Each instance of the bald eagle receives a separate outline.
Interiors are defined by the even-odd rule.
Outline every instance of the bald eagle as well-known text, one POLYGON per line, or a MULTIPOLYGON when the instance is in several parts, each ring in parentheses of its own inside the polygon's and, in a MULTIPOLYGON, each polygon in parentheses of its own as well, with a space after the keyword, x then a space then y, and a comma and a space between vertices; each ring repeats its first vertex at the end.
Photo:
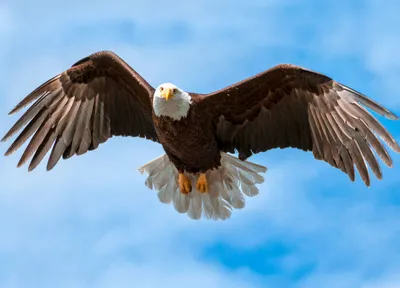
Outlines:
POLYGON ((146 185, 151 189, 155 189, 161 202, 172 203, 178 212, 185 213, 194 220, 203 217, 215 219, 228 219, 232 210, 244 207, 245 197, 258 194, 257 184, 263 183, 264 178, 260 174, 266 172, 266 167, 245 160, 253 154, 276 148, 286 148, 290 147, 312 152, 316 159, 323 160, 347 174, 352 182, 355 178, 355 166, 366 186, 370 185, 369 167, 379 180, 383 176, 373 150, 386 165, 392 167, 392 160, 379 137, 396 152, 400 152, 400 147, 392 136, 364 107, 393 120, 398 119, 395 115, 364 95, 326 76, 295 65, 282 64, 218 91, 207 94, 189 93, 169 82, 154 88, 114 52, 100 51, 80 60, 67 70, 47 81, 23 99, 9 114, 15 113, 30 103, 35 101, 1 140, 5 141, 20 129, 25 127, 4 155, 10 155, 33 135, 19 162, 18 167, 32 157, 28 171, 36 168, 48 151, 52 148, 47 164, 47 170, 51 170, 61 158, 67 159, 74 155, 80 155, 94 149, 114 136, 128 136, 145 138, 161 144, 166 154, 140 167, 139 172, 148 174, 146 185), (239 153, 237 158, 227 153, 239 153))

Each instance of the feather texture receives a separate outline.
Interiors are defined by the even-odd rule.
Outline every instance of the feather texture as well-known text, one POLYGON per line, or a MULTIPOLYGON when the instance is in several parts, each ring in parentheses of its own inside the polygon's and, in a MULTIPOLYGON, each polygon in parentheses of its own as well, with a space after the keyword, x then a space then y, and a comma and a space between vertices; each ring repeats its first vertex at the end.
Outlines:
POLYGON ((35 101, 5 135, 1 141, 5 141, 25 126, 23 130, 5 153, 5 155, 9 155, 16 151, 26 141, 33 135, 17 166, 22 165, 32 157, 29 167, 29 171, 35 169, 52 147, 46 170, 51 170, 57 163, 61 157, 65 159, 93 150, 113 136, 138 136, 158 142, 158 138, 152 120, 152 96, 154 89, 119 57, 111 52, 99 52, 82 59, 67 70, 49 80, 36 89, 20 102, 9 114, 15 113, 32 102, 35 101))
POLYGON ((138 169, 141 174, 148 174, 145 184, 149 189, 156 190, 160 202, 165 203, 172 203, 173 207, 180 213, 185 213, 192 219, 198 220, 202 218, 217 220, 224 220, 230 218, 233 209, 240 209, 245 207, 245 196, 252 197, 258 194, 258 189, 255 185, 263 183, 264 179, 259 173, 265 173, 267 169, 263 166, 250 162, 241 160, 235 157, 225 153, 221 153, 221 166, 216 169, 208 171, 206 174, 209 186, 209 193, 201 193, 194 188, 198 175, 191 173, 187 174, 192 183, 193 190, 187 196, 181 193, 178 186, 178 171, 169 159, 166 154, 159 157, 147 163, 138 169))
MULTIPOLYGON (((230 218, 233 209, 242 209, 245 205, 246 197, 253 197, 259 193, 257 186, 265 180, 260 174, 266 172, 265 167, 244 160, 254 154, 277 148, 296 148, 312 152, 315 158, 324 161, 346 173, 351 181, 355 180, 356 169, 366 186, 371 183, 368 167, 378 179, 382 179, 382 171, 378 161, 378 157, 388 166, 392 166, 393 162, 384 144, 396 152, 400 152, 400 146, 389 132, 367 109, 371 110, 392 120, 399 119, 393 113, 364 95, 324 75, 293 65, 279 65, 228 87, 206 95, 189 93, 183 112, 183 117, 176 117, 176 101, 169 102, 169 112, 162 116, 154 112, 152 106, 155 89, 118 56, 111 52, 103 51, 91 55, 77 62, 70 68, 44 83, 23 99, 9 114, 15 113, 30 104, 32 104, 0 141, 6 141, 22 129, 4 155, 12 154, 31 138, 18 163, 19 167, 31 159, 28 170, 35 169, 51 149, 46 170, 52 170, 61 158, 66 159, 93 150, 113 136, 129 136, 146 138, 161 143, 166 154, 142 166, 138 171, 148 174, 146 186, 157 191, 159 202, 172 204, 176 211, 187 214, 192 219, 207 218, 217 220, 230 218), (191 180, 193 189, 189 195, 182 194, 177 186, 178 170, 186 172, 191 180), (199 172, 205 172, 208 180, 209 193, 199 193, 194 187, 199 172), (226 154, 238 151, 239 158, 226 154)), ((155 102, 158 113, 160 101, 166 101, 161 98, 155 102)))
POLYGON ((355 178, 354 167, 356 167, 364 183, 369 187, 371 181, 367 165, 378 179, 382 179, 382 172, 375 154, 388 166, 392 166, 392 160, 383 143, 396 152, 400 152, 400 147, 394 138, 378 120, 368 112, 367 108, 392 120, 399 119, 393 113, 364 95, 321 74, 297 66, 282 64, 274 67, 259 74, 218 91, 205 95, 199 95, 199 107, 212 116, 217 130, 217 137, 223 151, 232 153, 238 150, 240 159, 246 159, 253 154, 276 148, 286 148, 291 147, 313 152, 315 158, 324 161, 346 173, 353 182, 355 178), (382 138, 382 142, 377 139, 382 138))

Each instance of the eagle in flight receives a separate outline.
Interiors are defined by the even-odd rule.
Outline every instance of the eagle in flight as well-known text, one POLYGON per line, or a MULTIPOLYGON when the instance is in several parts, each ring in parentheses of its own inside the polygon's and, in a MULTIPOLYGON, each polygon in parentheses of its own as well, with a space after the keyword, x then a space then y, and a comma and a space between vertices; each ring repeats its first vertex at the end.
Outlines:
POLYGON ((295 65, 281 64, 223 89, 207 94, 187 92, 171 83, 165 83, 154 88, 114 52, 100 51, 80 60, 67 70, 47 81, 23 99, 9 114, 15 113, 27 105, 33 103, 1 140, 6 141, 19 130, 24 128, 5 153, 9 156, 33 135, 19 162, 18 167, 31 158, 28 171, 34 170, 51 148, 46 170, 51 170, 61 158, 67 159, 74 155, 80 155, 94 149, 114 136, 141 137, 160 143, 164 150, 165 154, 139 168, 139 172, 148 174, 146 185, 151 189, 155 189, 161 202, 172 203, 178 212, 185 213, 193 219, 207 218, 218 219, 228 219, 233 209, 244 208, 246 196, 254 196, 259 193, 256 185, 262 183, 264 179, 260 174, 266 171, 266 167, 245 160, 253 154, 276 148, 295 148, 312 152, 315 158, 326 162, 346 173, 353 182, 356 168, 365 184, 371 185, 367 164, 378 179, 382 179, 382 171, 375 155, 391 168, 393 162, 383 143, 400 153, 400 147, 393 137, 369 112, 366 108, 393 120, 398 119, 394 114, 364 95, 326 76, 295 65), (226 153, 239 153, 237 157, 226 153))

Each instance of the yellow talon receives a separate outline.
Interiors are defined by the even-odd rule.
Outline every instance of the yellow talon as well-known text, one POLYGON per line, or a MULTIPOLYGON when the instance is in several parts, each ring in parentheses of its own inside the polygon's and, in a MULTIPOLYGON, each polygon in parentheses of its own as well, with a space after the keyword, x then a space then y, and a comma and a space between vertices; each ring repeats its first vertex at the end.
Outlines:
POLYGON ((189 194, 191 192, 192 188, 190 180, 187 176, 182 173, 179 173, 179 177, 178 179, 180 192, 183 194, 189 194))
POLYGON ((196 185, 196 188, 199 192, 204 193, 208 192, 208 184, 207 179, 205 173, 201 173, 199 177, 198 178, 196 185))

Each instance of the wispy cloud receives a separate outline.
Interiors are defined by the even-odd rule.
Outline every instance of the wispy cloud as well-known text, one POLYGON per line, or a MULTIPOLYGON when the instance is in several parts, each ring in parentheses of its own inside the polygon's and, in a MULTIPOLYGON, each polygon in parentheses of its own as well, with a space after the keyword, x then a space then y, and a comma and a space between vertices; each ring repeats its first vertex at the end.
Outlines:
MULTIPOLYGON (((164 152, 159 145, 140 139, 115 138, 88 154, 62 161, 49 173, 42 164, 33 172, 14 168, 21 153, 0 159, 0 224, 2 235, 0 242, 0 287, 8 287, 141 287, 225 287, 277 287, 398 287, 400 281, 396 276, 400 271, 398 258, 400 209, 398 197, 400 157, 393 154, 394 169, 383 169, 384 181, 372 181, 372 188, 365 188, 360 181, 351 184, 346 175, 313 158, 311 153, 278 149, 251 159, 269 167, 260 195, 248 200, 245 210, 235 211, 231 219, 225 222, 195 221, 175 212, 172 206, 160 204, 155 193, 144 186, 144 178, 135 169, 164 152)), ((17 118, 4 116, 20 99, 41 83, 83 57, 98 50, 112 49, 154 85, 170 80, 188 91, 205 92, 220 88, 282 62, 291 62, 325 73, 385 104, 400 114, 396 85, 400 70, 396 49, 400 42, 400 27, 397 13, 399 4, 393 0, 382 2, 374 1, 302 1, 235 1, 228 5, 209 0, 200 2, 178 1, 113 1, 69 1, 68 4, 44 0, 34 2, 13 0, 0 3, 0 93, 1 135, 17 118)), ((400 139, 399 124, 385 121, 390 130, 400 139)), ((0 146, 5 152, 7 143, 0 146)))

